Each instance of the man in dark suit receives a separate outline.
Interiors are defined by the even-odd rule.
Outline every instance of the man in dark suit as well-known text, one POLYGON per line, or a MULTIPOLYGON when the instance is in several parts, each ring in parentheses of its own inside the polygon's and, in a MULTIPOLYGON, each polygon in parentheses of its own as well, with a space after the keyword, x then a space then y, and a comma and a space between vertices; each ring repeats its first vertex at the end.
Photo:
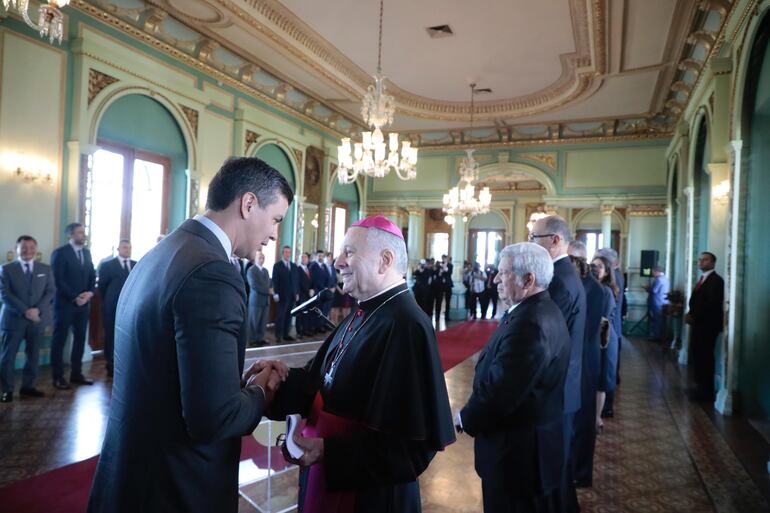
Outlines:
POLYGON ((112 377, 114 373, 114 344, 115 316, 120 293, 132 269, 136 266, 136 261, 131 260, 131 242, 126 239, 121 239, 118 246, 118 253, 116 257, 104 260, 99 265, 97 270, 98 282, 98 288, 102 302, 102 313, 104 329, 104 352, 108 377, 112 377))
POLYGON ((547 288, 553 276, 553 265, 547 251, 533 243, 521 243, 505 247, 500 253, 499 272, 496 279, 500 296, 510 306, 480 356, 476 366, 472 393, 467 403, 455 418, 456 428, 474 437, 476 471, 481 478, 485 512, 522 512, 555 513, 559 511, 560 491, 564 464, 563 413, 563 393, 570 357, 570 334, 559 308, 551 299, 547 288))
POLYGON ((702 252, 698 260, 698 266, 702 273, 689 299, 689 310, 686 317, 686 321, 690 326, 690 354, 694 369, 696 388, 691 394, 692 399, 710 402, 714 402, 715 347, 718 336, 723 331, 724 309, 724 279, 714 271, 716 256, 709 252, 702 252))
POLYGON ((269 366, 242 378, 246 340, 246 305, 242 279, 229 260, 230 255, 248 256, 274 238, 294 193, 281 174, 257 158, 230 158, 210 182, 205 213, 188 220, 144 256, 140 265, 130 274, 118 302, 115 348, 116 367, 108 425, 89 500, 88 512, 236 512, 238 507, 238 464, 242 436, 254 431, 280 377, 269 366))
POLYGON ((270 288, 271 284, 268 272, 264 267, 265 256, 260 249, 256 255, 256 262, 247 270, 247 279, 249 283, 250 291, 248 299, 249 323, 250 328, 249 332, 251 341, 255 341, 257 346, 266 345, 265 334, 265 330, 269 309, 269 297, 271 293, 270 288))
POLYGON ((577 271, 568 256, 568 245, 571 238, 571 232, 566 221, 556 214, 539 219, 534 225, 529 239, 547 249, 553 260, 554 274, 548 288, 551 297, 561 311, 567 324, 570 336, 569 355, 570 362, 564 389, 564 421, 565 473, 562 491, 566 494, 563 499, 568 511, 578 511, 577 497, 574 487, 571 467, 568 463, 574 434, 574 418, 581 406, 581 377, 583 346, 583 341, 585 334, 586 298, 585 291, 577 271))
POLYGON ((276 342, 285 341, 295 341, 296 339, 289 335, 291 323, 290 311, 298 299, 299 285, 297 266, 291 260, 292 248, 285 245, 282 249, 282 259, 275 263, 273 267, 272 278, 273 298, 276 303, 275 326, 275 334, 276 342))
POLYGON ((52 299, 55 291, 53 275, 49 266, 35 260, 37 253, 37 242, 32 236, 22 235, 17 239, 16 248, 18 260, 0 266, 0 296, 3 304, 0 313, 0 327, 2 331, 2 341, 0 345, 0 383, 2 390, 0 402, 12 402, 14 385, 14 364, 21 341, 25 341, 26 362, 24 367, 20 396, 41 397, 45 394, 35 388, 39 358, 39 346, 44 324, 42 320, 48 318, 52 299))
POLYGON ((442 262, 441 264, 442 274, 444 278, 444 291, 445 313, 445 321, 449 321, 449 314, 451 302, 452 292, 454 285, 452 278, 453 268, 453 264, 450 257, 446 255, 442 255, 442 262))
MULTIPOLYGON (((300 304, 308 300, 314 293, 311 274, 308 266, 310 262, 310 258, 309 253, 302 253, 300 263, 300 265, 294 267, 298 284, 298 297, 297 304, 300 304)), ((314 320, 315 314, 311 313, 307 313, 296 316, 296 327, 298 337, 311 336, 314 332, 314 320)))
POLYGON ((63 359, 63 349, 71 328, 73 336, 70 364, 71 369, 70 382, 75 384, 92 385, 93 381, 82 375, 82 359, 84 351, 86 331, 90 312, 90 303, 95 285, 95 272, 90 252, 85 246, 86 238, 84 227, 79 223, 71 223, 64 230, 70 241, 52 252, 51 265, 55 281, 56 291, 54 298, 54 327, 51 352, 51 362, 54 388, 65 390, 71 386, 64 378, 63 359))
MULTIPOLYGON (((328 288, 328 277, 324 263, 325 252, 323 250, 319 250, 316 254, 315 259, 309 263, 308 267, 311 277, 311 287, 314 291, 316 293, 328 288)), ((321 333, 325 331, 320 317, 312 313, 310 328, 313 333, 321 333)), ((321 305, 319 309, 323 310, 323 305, 321 305)))

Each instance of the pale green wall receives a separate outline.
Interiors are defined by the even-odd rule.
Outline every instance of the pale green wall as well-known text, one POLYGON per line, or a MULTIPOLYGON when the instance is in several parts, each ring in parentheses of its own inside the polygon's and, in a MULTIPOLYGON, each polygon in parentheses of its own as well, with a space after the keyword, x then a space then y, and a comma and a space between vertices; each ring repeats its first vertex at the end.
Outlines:
POLYGON ((489 212, 491 213, 475 216, 468 222, 468 227, 470 229, 507 230, 505 222, 498 214, 489 212))
POLYGON ((334 184, 332 191, 332 201, 338 201, 348 205, 348 220, 349 224, 356 222, 359 218, 359 210, 360 204, 358 192, 356 186, 353 184, 340 184, 337 180, 334 184))
MULTIPOLYGON (((256 156, 264 161, 282 174, 288 181, 292 189, 296 189, 294 174, 291 163, 288 156, 280 147, 274 144, 267 144, 257 151, 256 156)), ((284 220, 281 224, 280 232, 280 246, 288 245, 293 247, 293 230, 296 212, 296 202, 293 202, 288 211, 284 220)))
POLYGON ((163 106, 149 97, 136 94, 122 97, 110 105, 101 119, 98 131, 99 138, 159 154, 168 157, 171 162, 171 183, 168 230, 172 231, 186 219, 187 191, 187 152, 182 134, 175 120, 163 106))
POLYGON ((593 150, 581 150, 565 152, 566 170, 564 180, 564 189, 579 190, 615 187, 620 187, 632 189, 642 187, 659 187, 665 185, 666 179, 665 146, 644 148, 624 148, 593 150))

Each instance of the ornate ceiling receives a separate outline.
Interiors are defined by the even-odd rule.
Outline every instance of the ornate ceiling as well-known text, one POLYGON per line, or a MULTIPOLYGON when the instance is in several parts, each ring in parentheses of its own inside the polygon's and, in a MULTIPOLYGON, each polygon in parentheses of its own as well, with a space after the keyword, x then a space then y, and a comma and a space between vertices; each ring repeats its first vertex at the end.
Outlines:
MULTIPOLYGON (((601 139, 629 137, 667 137, 703 67, 710 57, 731 6, 728 0, 488 0, 482 3, 436 0, 386 0, 383 28, 383 70, 388 78, 388 91, 396 97, 397 113, 394 127, 422 147, 550 142, 568 139, 601 139), (476 97, 475 129, 470 130, 469 86, 472 81, 493 92, 476 97), (454 34, 431 39, 427 27, 447 24, 454 34)), ((169 53, 180 52, 242 86, 342 135, 361 130, 360 100, 377 66, 377 0, 74 0, 73 5, 131 32, 134 28, 162 43, 169 53)))

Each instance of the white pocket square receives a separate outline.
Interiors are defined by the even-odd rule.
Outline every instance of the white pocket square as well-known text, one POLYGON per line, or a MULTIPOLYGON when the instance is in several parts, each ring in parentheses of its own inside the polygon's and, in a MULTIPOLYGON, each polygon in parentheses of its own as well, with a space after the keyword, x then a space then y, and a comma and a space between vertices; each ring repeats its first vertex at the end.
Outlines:
POLYGON ((38 274, 37 277, 44 277, 47 275, 43 273, 40 274, 38 274))

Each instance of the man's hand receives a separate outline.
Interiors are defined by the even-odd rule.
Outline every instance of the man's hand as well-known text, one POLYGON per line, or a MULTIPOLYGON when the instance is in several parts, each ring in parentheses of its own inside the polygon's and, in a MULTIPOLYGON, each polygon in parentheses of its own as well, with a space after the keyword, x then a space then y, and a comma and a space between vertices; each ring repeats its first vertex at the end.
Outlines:
POLYGON ((274 292, 273 297, 274 300, 277 304, 280 300, 280 298, 279 294, 275 293, 274 292))
POLYGON ((284 382, 289 373, 289 368, 284 362, 277 360, 257 360, 243 374, 241 385, 245 386, 250 383, 251 378, 267 368, 273 369, 276 373, 279 380, 284 382))
POLYGON ((74 301, 77 306, 82 306, 86 304, 93 296, 92 292, 85 291, 87 292, 83 292, 76 297, 74 301))
POLYGON ((307 438, 301 435, 306 423, 306 419, 302 419, 294 431, 294 443, 304 451, 303 456, 298 459, 293 458, 289 453, 285 443, 282 447, 282 453, 287 462, 303 466, 309 466, 323 461, 324 453, 324 438, 307 438))
POLYGON ((40 318, 40 312, 38 308, 30 308, 25 311, 25 318, 33 322, 34 323, 39 323, 41 319, 40 318))

